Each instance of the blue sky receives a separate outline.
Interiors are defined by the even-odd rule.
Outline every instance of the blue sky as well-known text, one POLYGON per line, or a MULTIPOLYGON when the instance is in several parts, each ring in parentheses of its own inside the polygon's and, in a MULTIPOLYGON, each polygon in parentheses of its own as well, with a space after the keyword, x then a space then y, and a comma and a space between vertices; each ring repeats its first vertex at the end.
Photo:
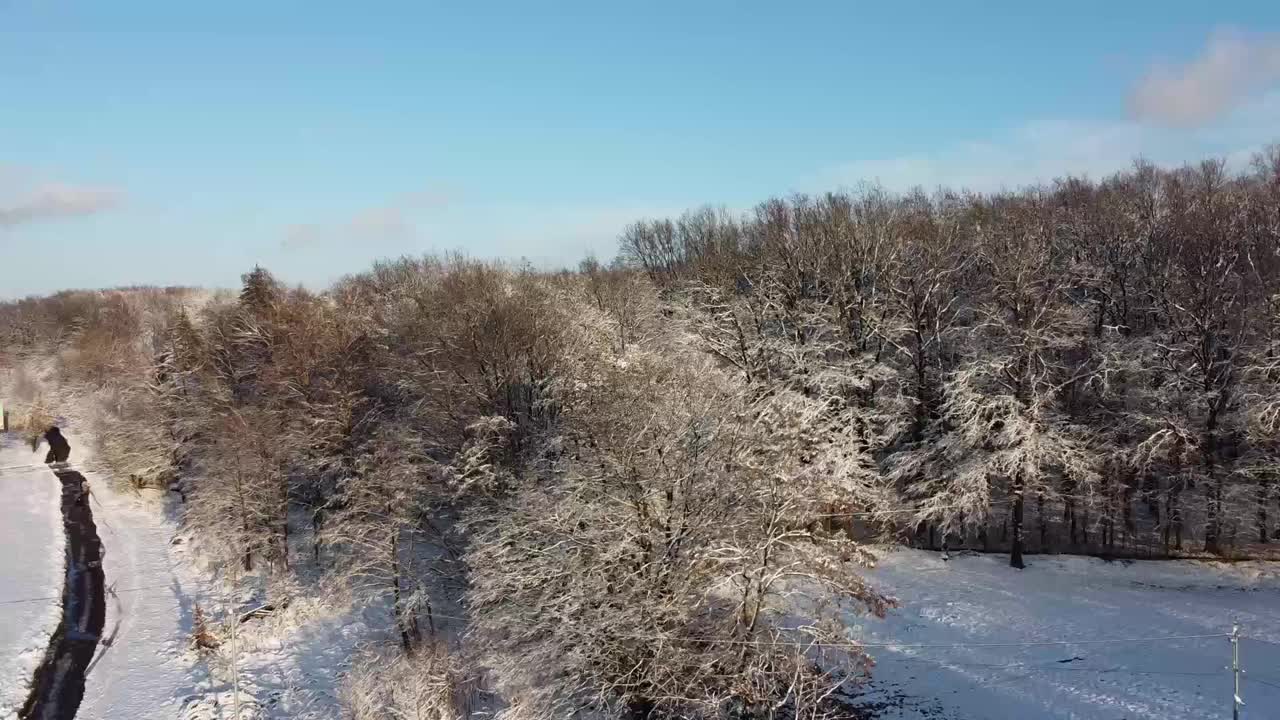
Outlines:
POLYGON ((820 191, 872 179, 894 188, 958 183, 988 190, 1073 173, 1106 174, 1141 154, 1166 164, 1219 154, 1238 162, 1263 144, 1280 140, 1280 2, 885 3, 839 2, 274 3, 72 2, 65 0, 0 0, 0 296, 129 283, 235 285, 239 274, 259 262, 287 280, 320 286, 379 257, 449 250, 570 265, 589 251, 610 258, 619 229, 634 219, 708 203, 743 209, 771 195, 820 191))

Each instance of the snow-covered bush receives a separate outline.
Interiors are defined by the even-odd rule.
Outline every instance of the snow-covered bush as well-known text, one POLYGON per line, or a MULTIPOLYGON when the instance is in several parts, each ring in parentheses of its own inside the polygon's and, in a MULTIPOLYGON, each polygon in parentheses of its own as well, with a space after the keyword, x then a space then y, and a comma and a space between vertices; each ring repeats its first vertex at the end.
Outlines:
POLYGON ((476 677, 470 668, 442 645, 427 645, 411 655, 392 652, 369 651, 355 658, 340 690, 340 697, 345 716, 351 720, 465 720, 472 717, 478 703, 476 677))

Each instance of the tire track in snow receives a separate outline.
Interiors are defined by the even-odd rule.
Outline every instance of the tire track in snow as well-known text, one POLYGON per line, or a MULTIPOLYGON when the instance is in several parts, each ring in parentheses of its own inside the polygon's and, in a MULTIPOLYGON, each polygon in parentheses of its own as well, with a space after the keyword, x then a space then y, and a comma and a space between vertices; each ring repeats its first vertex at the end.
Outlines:
POLYGON ((44 660, 36 670, 29 697, 18 717, 27 720, 70 720, 75 717, 84 695, 86 670, 92 661, 105 621, 104 573, 102 566, 102 546, 92 514, 85 479, 80 473, 72 470, 58 470, 54 472, 62 484, 62 509, 66 541, 65 558, 66 566, 62 619, 51 639, 44 660))

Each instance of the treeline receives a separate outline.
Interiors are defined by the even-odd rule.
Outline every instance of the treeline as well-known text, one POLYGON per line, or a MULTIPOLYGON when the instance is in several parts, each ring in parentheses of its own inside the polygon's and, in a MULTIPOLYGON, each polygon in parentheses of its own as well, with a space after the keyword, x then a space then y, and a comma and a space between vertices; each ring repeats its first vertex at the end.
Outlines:
POLYGON ((279 592, 339 583, 361 600, 386 602, 388 631, 403 651, 391 682, 379 683, 375 665, 353 675, 347 710, 356 718, 403 712, 459 714, 461 688, 482 676, 519 720, 596 712, 608 717, 835 717, 840 688, 869 666, 848 628, 848 613, 882 613, 894 603, 861 580, 868 538, 1010 551, 1016 566, 1027 551, 1135 554, 1256 553, 1274 532, 1280 407, 1280 151, 1271 150, 1240 174, 1215 162, 1169 171, 1143 164, 1100 182, 1077 179, 1001 194, 856 192, 770 200, 743 217, 708 209, 628 227, 617 260, 552 274, 450 257, 385 261, 320 293, 284 286, 260 268, 246 275, 238 295, 159 290, 70 294, 0 306, 0 334, 29 358, 57 357, 60 378, 97 399, 100 452, 120 477, 181 492, 185 518, 228 578, 283 577, 279 592), (461 613, 468 617, 462 646, 441 650, 438 620, 461 613))
POLYGON ((134 485, 172 486, 184 495, 183 519, 232 584, 270 575, 277 593, 344 586, 361 602, 386 602, 388 628, 406 656, 352 675, 347 708, 354 717, 460 712, 462 690, 481 674, 515 718, 563 717, 589 710, 611 717, 767 716, 826 717, 837 711, 833 692, 869 667, 842 621, 846 613, 882 613, 892 604, 857 574, 871 556, 849 536, 813 521, 828 508, 856 505, 863 487, 844 477, 845 468, 874 466, 848 445, 846 413, 783 387, 763 395, 709 355, 666 309, 643 274, 620 268, 546 274, 463 260, 426 258, 382 263, 319 294, 283 286, 262 269, 246 274, 239 296, 176 295, 111 293, 77 295, 84 307, 67 323, 56 300, 26 308, 28 362, 55 355, 66 383, 98 399, 101 456, 134 485), (466 614, 465 642, 446 651, 437 616, 466 614), (821 599, 801 609, 814 622, 794 630, 795 592, 821 599), (378 666, 394 669, 395 681, 378 682, 378 666), (103 355, 115 359, 108 373, 98 370, 103 355))
POLYGON ((1280 150, 1271 148, 1240 174, 1213 160, 1169 172, 1144 163, 1100 182, 1072 179, 1016 192, 893 195, 877 189, 768 201, 744 219, 711 210, 632 225, 622 237, 624 257, 642 268, 691 319, 703 346, 764 393, 778 386, 823 399, 855 416, 850 432, 895 501, 869 509, 876 525, 935 548, 947 536, 979 548, 1009 548, 1018 567, 1026 550, 1165 555, 1196 550, 1243 553, 1274 535, 1280 407, 1280 150))

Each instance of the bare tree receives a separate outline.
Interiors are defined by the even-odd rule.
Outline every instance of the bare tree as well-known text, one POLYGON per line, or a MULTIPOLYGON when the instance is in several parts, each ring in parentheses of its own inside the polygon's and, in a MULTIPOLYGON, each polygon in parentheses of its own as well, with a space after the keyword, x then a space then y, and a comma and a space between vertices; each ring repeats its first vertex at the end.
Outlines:
POLYGON ((351 474, 340 479, 337 489, 340 498, 332 519, 326 526, 326 543, 339 556, 336 565, 362 597, 390 598, 392 617, 405 652, 410 654, 421 639, 418 618, 422 611, 432 623, 430 597, 421 580, 425 572, 418 565, 418 552, 424 541, 424 517, 430 517, 433 503, 444 495, 439 486, 439 472, 434 473, 412 435, 391 423, 359 450, 351 474))
POLYGON ((914 487, 919 503, 918 519, 953 529, 963 522, 984 522, 990 515, 990 505, 996 495, 1010 503, 1011 566, 1024 567, 1026 498, 1054 495, 1059 477, 1072 476, 1078 493, 1096 479, 1096 461, 1087 433, 1069 423, 1058 408, 1059 393, 1066 387, 1094 371, 1089 361, 1073 362, 1073 353, 1081 339, 1084 317, 1065 300, 1068 286, 1052 212, 1040 197, 997 198, 977 217, 975 228, 989 288, 967 361, 945 383, 942 417, 935 435, 923 446, 891 459, 891 475, 904 480, 925 478, 914 487))
POLYGON ((837 606, 882 613, 891 602, 867 586, 853 570, 870 557, 849 538, 810 526, 814 511, 828 500, 859 495, 861 463, 847 458, 857 452, 810 436, 823 433, 804 421, 827 417, 827 410, 792 392, 756 403, 708 358, 666 346, 634 348, 622 357, 582 357, 562 399, 572 419, 550 445, 564 453, 546 457, 500 512, 498 521, 474 520, 482 528, 467 558, 473 583, 468 599, 484 663, 492 669, 514 717, 553 717, 591 708, 612 717, 644 717, 653 712, 684 714, 714 712, 736 705, 750 712, 784 708, 797 717, 825 717, 828 694, 867 663, 835 619, 837 606), (832 605, 808 607, 816 622, 798 631, 786 631, 787 597, 815 587, 832 605), (823 449, 839 462, 812 463, 812 454, 823 449))

